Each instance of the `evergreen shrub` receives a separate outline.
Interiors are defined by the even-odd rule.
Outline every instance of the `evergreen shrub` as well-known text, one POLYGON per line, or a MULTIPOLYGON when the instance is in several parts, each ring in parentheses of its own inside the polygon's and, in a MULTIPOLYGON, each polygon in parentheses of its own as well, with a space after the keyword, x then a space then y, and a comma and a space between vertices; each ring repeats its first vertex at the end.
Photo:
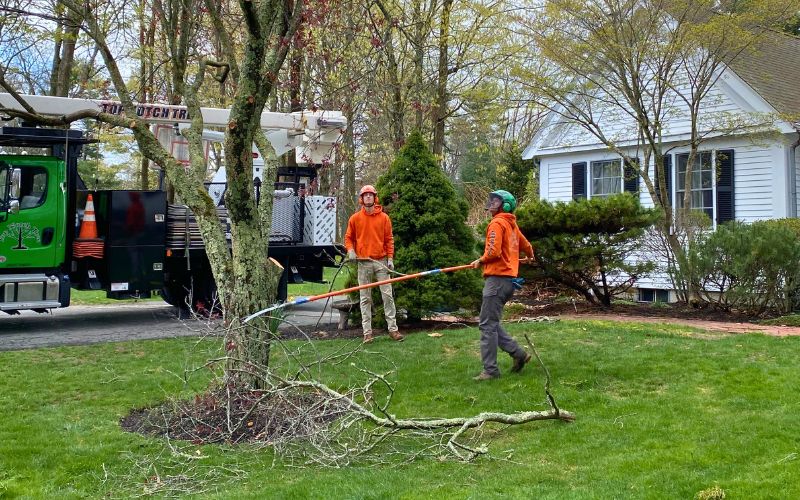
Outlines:
POLYGON ((735 310, 753 316, 790 313, 798 308, 800 296, 800 224, 796 218, 755 222, 751 224, 732 222, 721 225, 703 241, 690 251, 696 264, 695 272, 701 289, 701 300, 725 310, 735 310))
MULTIPOLYGON (((444 173, 419 132, 413 132, 387 172, 378 180, 377 189, 381 201, 392 220, 395 243, 395 265, 398 272, 411 273, 469 263, 476 258, 474 234, 466 224, 468 208, 466 201, 459 195, 449 179, 444 173)), ((433 312, 463 310, 478 310, 481 299, 482 280, 478 270, 466 270, 453 273, 444 273, 401 282, 393 287, 398 310, 404 309, 409 320, 417 320, 433 312)))
POLYGON ((637 197, 628 192, 601 198, 584 199, 568 203, 540 201, 527 203, 518 210, 518 223, 521 230, 534 246, 538 264, 533 271, 525 271, 535 278, 552 280, 576 291, 592 303, 610 307, 612 297, 625 293, 637 278, 641 277, 653 269, 653 263, 645 259, 637 260, 632 259, 639 250, 642 234, 658 220, 659 212, 641 206, 637 197))

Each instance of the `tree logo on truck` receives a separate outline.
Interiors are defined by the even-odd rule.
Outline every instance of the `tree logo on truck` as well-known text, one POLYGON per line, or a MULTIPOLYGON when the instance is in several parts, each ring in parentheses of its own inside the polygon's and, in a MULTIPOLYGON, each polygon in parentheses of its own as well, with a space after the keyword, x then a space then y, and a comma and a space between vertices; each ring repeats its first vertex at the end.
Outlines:
POLYGON ((29 248, 25 245, 25 241, 39 241, 40 237, 39 229, 29 223, 13 223, 15 224, 10 224, 0 236, 0 242, 4 241, 7 239, 16 240, 17 244, 10 249, 14 250, 26 250, 29 248))

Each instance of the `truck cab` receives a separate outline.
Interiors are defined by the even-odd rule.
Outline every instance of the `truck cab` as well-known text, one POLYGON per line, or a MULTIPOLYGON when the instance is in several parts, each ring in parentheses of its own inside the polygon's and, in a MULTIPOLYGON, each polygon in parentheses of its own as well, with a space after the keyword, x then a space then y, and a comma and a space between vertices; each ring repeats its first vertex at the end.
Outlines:
POLYGON ((66 264, 70 255, 68 233, 69 185, 74 185, 75 177, 68 176, 67 157, 69 152, 76 153, 85 141, 79 131, 2 128, 0 130, 0 146, 12 146, 16 148, 32 148, 37 151, 43 148, 51 154, 0 154, 0 310, 10 312, 26 309, 42 310, 69 305, 70 280, 66 264))

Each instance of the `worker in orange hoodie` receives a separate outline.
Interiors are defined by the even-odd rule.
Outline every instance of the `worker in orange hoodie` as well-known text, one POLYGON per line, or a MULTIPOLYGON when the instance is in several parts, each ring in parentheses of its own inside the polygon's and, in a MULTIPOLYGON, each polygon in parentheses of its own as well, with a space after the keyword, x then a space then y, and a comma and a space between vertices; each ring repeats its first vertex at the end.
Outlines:
POLYGON ((482 266, 485 283, 479 320, 481 356, 484 370, 473 379, 479 381, 497 378, 501 375, 497 365, 497 351, 498 347, 509 354, 513 358, 512 372, 519 372, 532 358, 503 328, 500 322, 504 306, 514 293, 514 284, 511 279, 518 276, 520 250, 530 258, 534 257, 532 246, 519 229, 513 212, 516 207, 516 199, 508 191, 496 190, 489 194, 486 208, 493 216, 487 228, 484 254, 472 263, 474 269, 482 266))
MULTIPOLYGON (((359 192, 359 198, 361 209, 350 217, 345 237, 345 244, 349 259, 358 259, 358 283, 361 285, 389 279, 389 271, 394 269, 393 259, 394 245, 391 220, 378 203, 377 193, 373 185, 364 185, 359 192)), ((396 319, 396 311, 391 284, 379 285, 390 338, 396 341, 401 341, 405 338, 398 330, 396 319)), ((360 307, 362 318, 363 342, 368 343, 373 340, 372 323, 372 288, 360 289, 360 307)))

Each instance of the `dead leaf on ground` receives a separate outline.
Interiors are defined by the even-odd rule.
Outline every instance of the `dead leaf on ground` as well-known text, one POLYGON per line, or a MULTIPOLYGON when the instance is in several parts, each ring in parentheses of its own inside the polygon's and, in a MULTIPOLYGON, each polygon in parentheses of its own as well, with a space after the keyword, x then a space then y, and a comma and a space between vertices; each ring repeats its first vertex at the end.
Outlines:
POLYGON ((443 334, 438 332, 433 332, 428 334, 429 337, 435 337, 433 338, 443 337, 443 334))

